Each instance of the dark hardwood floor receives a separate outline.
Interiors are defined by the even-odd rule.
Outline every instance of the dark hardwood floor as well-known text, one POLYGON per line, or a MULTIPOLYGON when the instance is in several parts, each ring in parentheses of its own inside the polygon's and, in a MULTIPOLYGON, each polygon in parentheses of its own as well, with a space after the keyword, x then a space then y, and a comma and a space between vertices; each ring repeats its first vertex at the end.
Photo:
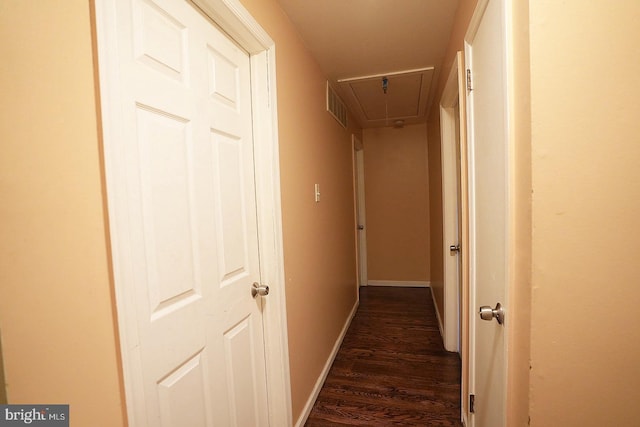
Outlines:
POLYGON ((305 425, 309 427, 340 426, 460 426, 460 360, 458 354, 446 352, 443 345, 429 288, 362 287, 360 295, 360 305, 316 402, 305 425))

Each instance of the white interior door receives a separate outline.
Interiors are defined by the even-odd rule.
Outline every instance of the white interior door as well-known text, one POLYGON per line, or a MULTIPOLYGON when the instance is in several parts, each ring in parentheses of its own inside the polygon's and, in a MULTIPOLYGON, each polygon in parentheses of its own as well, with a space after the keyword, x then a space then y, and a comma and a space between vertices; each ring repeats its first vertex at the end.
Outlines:
POLYGON ((267 394, 262 316, 262 297, 252 298, 251 284, 260 280, 252 131, 250 57, 185 0, 116 0, 111 38, 118 41, 107 49, 115 76, 110 76, 109 95, 113 100, 110 121, 114 125, 104 143, 115 158, 107 169, 110 216, 114 217, 111 233, 114 250, 114 267, 117 292, 121 293, 119 307, 126 392, 130 426, 268 426, 267 394))
POLYGON ((358 264, 359 286, 367 286, 368 282, 367 269, 367 255, 366 232, 365 197, 364 157, 364 150, 362 147, 362 143, 358 138, 354 136, 355 157, 356 181, 356 204, 357 226, 358 264))
POLYGON ((489 306, 493 308, 500 302, 506 308, 507 260, 508 205, 507 130, 504 4, 503 0, 485 0, 479 2, 466 38, 466 63, 470 73, 470 90, 468 90, 469 145, 470 245, 470 305, 471 341, 470 392, 475 395, 475 412, 471 415, 472 425, 479 427, 500 427, 505 425, 505 351, 505 327, 508 323, 501 325, 495 320, 481 321, 478 312, 480 306, 489 306))

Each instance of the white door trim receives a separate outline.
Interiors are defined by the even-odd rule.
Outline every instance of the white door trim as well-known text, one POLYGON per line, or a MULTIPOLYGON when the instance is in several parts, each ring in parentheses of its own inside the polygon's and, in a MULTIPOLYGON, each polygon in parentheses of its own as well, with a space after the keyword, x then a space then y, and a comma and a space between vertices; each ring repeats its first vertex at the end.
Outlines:
MULTIPOLYGON (((443 217, 443 240, 444 280, 444 345, 447 350, 459 352, 460 324, 461 295, 460 286, 463 272, 459 270, 461 251, 455 256, 450 253, 449 245, 460 245, 462 251, 467 249, 462 246, 462 236, 458 236, 458 219, 461 206, 458 206, 458 184, 462 177, 458 176, 456 144, 456 125, 455 108, 456 102, 460 107, 459 123, 463 124, 463 104, 460 100, 462 72, 462 53, 458 52, 455 58, 440 101, 441 149, 443 217)), ((460 129, 460 138, 462 138, 462 129, 460 129)))
MULTIPOLYGON (((199 7, 243 48, 250 53, 251 71, 253 122, 254 130, 256 195, 262 280, 270 286, 271 292, 264 305, 264 330, 268 396, 269 421, 271 426, 288 426, 292 425, 285 291, 281 212, 278 146, 275 58, 275 43, 242 5, 239 0, 194 0, 199 7)), ((116 124, 120 120, 116 116, 118 109, 114 99, 119 97, 112 90, 118 80, 117 64, 109 59, 107 48, 117 46, 117 40, 110 38, 117 33, 110 26, 115 25, 115 4, 108 0, 97 0, 95 5, 97 30, 100 83, 100 91, 105 171, 108 188, 123 188, 110 182, 118 174, 110 173, 120 161, 108 142, 120 137, 116 124)), ((111 232, 111 247, 116 304, 119 313, 132 312, 125 290, 120 288, 122 274, 117 259, 127 254, 122 252, 126 246, 118 242, 118 232, 111 232)), ((123 360, 130 360, 127 342, 136 339, 135 322, 127 322, 122 314, 118 316, 120 340, 124 343, 120 347, 123 360)), ((138 389, 126 363, 122 363, 128 418, 133 421, 130 411, 133 407, 131 390, 138 389)), ((112 231, 121 229, 128 219, 124 215, 116 216, 112 211, 109 216, 109 226, 112 231)), ((115 204, 121 196, 110 191, 107 195, 109 205, 115 204)))

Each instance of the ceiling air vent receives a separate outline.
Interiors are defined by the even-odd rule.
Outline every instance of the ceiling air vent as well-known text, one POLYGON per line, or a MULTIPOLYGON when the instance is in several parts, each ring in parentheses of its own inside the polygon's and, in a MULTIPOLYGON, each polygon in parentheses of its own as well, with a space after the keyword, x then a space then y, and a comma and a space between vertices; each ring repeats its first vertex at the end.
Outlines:
POLYGON ((345 129, 347 126, 347 110, 345 105, 341 98, 339 97, 327 81, 327 110, 345 129))

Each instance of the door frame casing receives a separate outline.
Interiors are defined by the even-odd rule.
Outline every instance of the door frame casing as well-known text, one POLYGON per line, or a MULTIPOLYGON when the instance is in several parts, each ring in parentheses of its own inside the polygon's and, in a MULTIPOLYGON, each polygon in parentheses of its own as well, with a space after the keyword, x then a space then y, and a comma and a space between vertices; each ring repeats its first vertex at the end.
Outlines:
MULTIPOLYGON (((266 364, 269 418, 270 425, 292 425, 292 417, 286 309, 278 144, 275 43, 238 0, 193 0, 193 4, 199 8, 250 55, 251 71, 251 98, 253 117, 254 155, 258 233, 261 279, 270 286, 271 291, 263 306, 264 343, 266 364)), ((102 138, 107 206, 115 206, 125 203, 125 195, 115 193, 116 166, 120 160, 110 142, 120 137, 119 123, 123 122, 119 114, 117 86, 118 76, 117 63, 108 52, 109 47, 117 46, 116 33, 115 4, 108 0, 95 0, 95 8, 102 138)), ((138 389, 128 364, 135 362, 129 352, 127 343, 137 342, 137 332, 128 291, 124 289, 118 258, 126 255, 126 246, 118 239, 118 230, 125 229, 126 215, 115 215, 124 209, 108 209, 111 259, 120 344, 119 349, 122 362, 122 377, 129 426, 134 427, 133 403, 136 398, 132 392, 138 389)))

